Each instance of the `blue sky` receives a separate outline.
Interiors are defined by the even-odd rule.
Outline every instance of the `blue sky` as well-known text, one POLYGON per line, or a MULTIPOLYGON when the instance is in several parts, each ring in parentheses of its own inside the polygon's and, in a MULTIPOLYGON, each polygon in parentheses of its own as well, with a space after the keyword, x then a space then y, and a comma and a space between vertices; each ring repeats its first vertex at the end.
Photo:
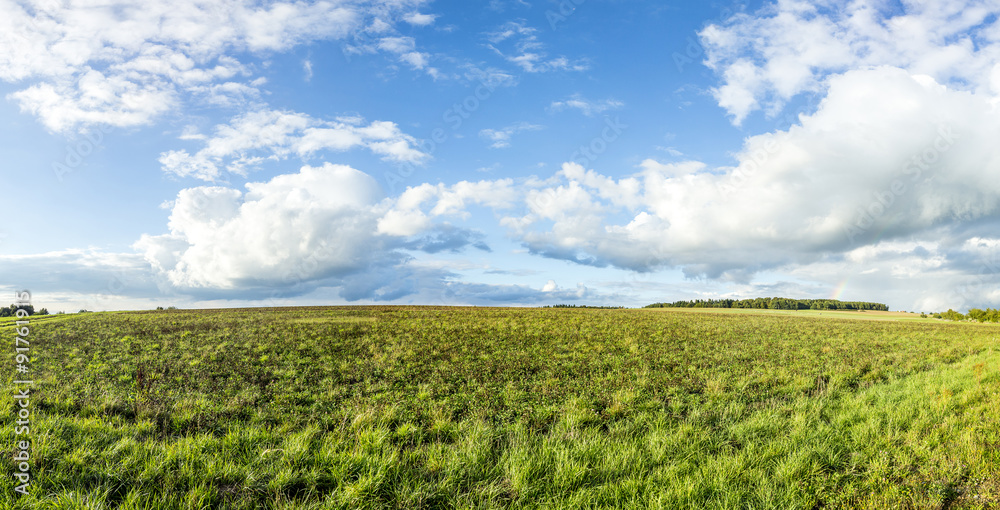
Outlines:
POLYGON ((4 204, 12 219, 0 226, 0 287, 33 290, 37 304, 53 311, 352 303, 535 305, 565 303, 638 306, 657 301, 698 298, 774 296, 882 301, 897 309, 929 311, 1000 305, 1000 152, 995 142, 1000 132, 1000 1, 891 1, 710 3, 597 0, 459 2, 408 0, 293 2, 55 2, 2 1, 0 61, 4 204))

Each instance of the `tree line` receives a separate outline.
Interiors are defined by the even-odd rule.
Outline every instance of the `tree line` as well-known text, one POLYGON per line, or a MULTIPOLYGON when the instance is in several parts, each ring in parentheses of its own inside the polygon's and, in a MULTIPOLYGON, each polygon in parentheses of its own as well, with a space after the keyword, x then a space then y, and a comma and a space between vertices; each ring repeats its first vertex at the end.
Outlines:
POLYGON ((554 305, 547 305, 542 308, 571 308, 594 309, 624 309, 624 306, 606 306, 586 305, 564 304, 558 304, 554 305))
POLYGON ((778 297, 764 298, 760 297, 751 299, 711 299, 683 300, 670 303, 656 303, 645 306, 648 308, 665 308, 669 307, 688 308, 738 308, 784 310, 867 310, 888 311, 888 306, 881 303, 853 301, 844 301, 825 299, 795 299, 778 297))
POLYGON ((1000 310, 989 308, 985 310, 975 308, 971 308, 966 315, 950 309, 946 312, 932 314, 932 317, 937 318, 956 321, 969 320, 979 322, 1000 322, 1000 310))
POLYGON ((49 313, 44 307, 36 312, 33 305, 24 305, 20 306, 12 304, 7 307, 0 308, 0 317, 11 317, 16 316, 18 309, 25 310, 29 316, 32 315, 48 315, 49 313))

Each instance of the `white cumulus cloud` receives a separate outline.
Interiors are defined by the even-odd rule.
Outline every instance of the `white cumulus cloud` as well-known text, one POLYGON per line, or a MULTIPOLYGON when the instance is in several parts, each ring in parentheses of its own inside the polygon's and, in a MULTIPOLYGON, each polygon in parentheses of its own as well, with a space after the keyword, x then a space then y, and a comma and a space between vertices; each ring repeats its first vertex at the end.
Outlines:
POLYGON ((528 293, 530 299, 541 299, 539 292, 524 288, 512 294, 482 286, 455 282, 453 273, 413 263, 412 252, 436 253, 444 251, 457 252, 469 247, 489 251, 479 232, 448 225, 447 218, 464 216, 466 206, 477 204, 500 208, 514 199, 509 182, 461 182, 452 186, 423 186, 411 189, 396 199, 385 199, 377 182, 371 176, 350 167, 326 163, 321 166, 303 166, 298 173, 280 175, 268 181, 247 183, 245 191, 223 186, 206 186, 183 189, 172 203, 167 234, 143 235, 134 245, 167 290, 208 299, 222 298, 261 299, 303 294, 322 287, 336 288, 344 300, 370 299, 391 300, 418 293, 456 300, 509 300, 528 293))
POLYGON ((186 130, 183 139, 202 139, 204 147, 192 155, 184 150, 174 150, 163 153, 159 160, 165 172, 182 177, 194 177, 205 180, 216 180, 224 170, 245 176, 247 169, 267 160, 282 160, 292 155, 307 158, 321 151, 343 151, 358 147, 364 147, 388 161, 418 163, 425 161, 430 156, 416 148, 417 140, 404 133, 393 122, 377 121, 365 125, 363 119, 352 117, 326 121, 315 118, 303 113, 262 109, 237 116, 227 124, 216 126, 212 137, 200 136, 186 130))
MULTIPOLYGON (((154 0, 141 2, 69 0, 62 2, 0 0, 0 78, 21 88, 7 96, 53 131, 65 132, 91 125, 136 126, 145 125, 188 101, 203 100, 211 104, 233 105, 257 94, 260 83, 236 56, 274 54, 314 40, 343 40, 364 30, 365 20, 375 17, 388 20, 389 28, 421 1, 312 2, 229 0, 154 0)), ((416 68, 424 65, 415 53, 402 56, 416 68)))
POLYGON ((223 289, 273 287, 355 272, 371 263, 370 254, 381 250, 381 242, 375 235, 378 202, 382 199, 380 187, 371 177, 349 167, 327 164, 320 167, 303 167, 299 173, 279 176, 268 182, 248 184, 245 192, 223 187, 204 187, 184 189, 174 202, 169 224, 170 233, 157 236, 144 236, 135 244, 152 267, 163 274, 174 287, 223 289))
POLYGON ((637 175, 619 179, 606 177, 575 164, 563 165, 561 184, 528 191, 528 215, 508 219, 534 252, 599 265, 610 265, 643 271, 660 266, 683 266, 691 273, 717 277, 724 273, 808 261, 825 252, 838 252, 882 238, 917 235, 947 224, 996 217, 1000 211, 1000 156, 993 142, 1000 133, 1000 115, 990 109, 988 97, 950 90, 927 77, 912 75, 896 68, 853 71, 831 80, 830 92, 814 115, 805 116, 791 129, 749 137, 734 167, 710 169, 697 162, 666 165, 647 160, 637 175), (618 223, 607 221, 611 210, 629 214, 630 221, 618 223))
POLYGON ((828 76, 870 66, 892 65, 916 74, 927 75, 948 86, 980 93, 996 90, 995 75, 1000 55, 1000 20, 997 16, 1000 5, 996 0, 932 0, 904 3, 902 12, 896 11, 890 3, 877 0, 862 0, 826 2, 807 2, 790 0, 766 4, 754 15, 739 13, 723 23, 710 25, 699 33, 706 55, 705 64, 720 75, 722 83, 713 90, 716 98, 738 124, 755 110, 777 111, 795 95, 805 92, 823 93, 828 76))

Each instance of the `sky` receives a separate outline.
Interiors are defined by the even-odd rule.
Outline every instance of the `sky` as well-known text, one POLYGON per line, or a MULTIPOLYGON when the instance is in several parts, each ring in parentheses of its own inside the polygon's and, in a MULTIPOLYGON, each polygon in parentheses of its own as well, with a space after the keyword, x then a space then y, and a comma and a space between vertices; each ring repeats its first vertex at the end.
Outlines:
POLYGON ((893 310, 938 311, 1000 305, 1000 0, 674 2, 637 0, 257 0, 0 0, 0 165, 6 221, 0 224, 0 292, 30 289, 35 306, 54 311, 353 304, 532 306, 559 304, 633 306, 684 299, 775 296, 884 302, 893 310))

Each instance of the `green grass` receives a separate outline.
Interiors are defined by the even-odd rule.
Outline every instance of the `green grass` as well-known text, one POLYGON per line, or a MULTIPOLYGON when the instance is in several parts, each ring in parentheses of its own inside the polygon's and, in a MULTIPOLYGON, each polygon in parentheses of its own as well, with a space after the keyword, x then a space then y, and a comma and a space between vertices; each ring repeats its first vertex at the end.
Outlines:
POLYGON ((876 321, 802 314, 742 314, 633 310, 346 307, 80 314, 32 324, 33 490, 27 499, 12 496, 13 418, 4 415, 4 508, 1000 508, 1000 326, 922 321, 876 321))
POLYGON ((13 328, 18 327, 17 322, 20 321, 27 321, 29 326, 34 326, 34 325, 64 320, 74 316, 75 315, 59 314, 42 315, 38 315, 30 316, 26 318, 8 317, 0 317, 0 331, 11 331, 7 328, 13 328))

